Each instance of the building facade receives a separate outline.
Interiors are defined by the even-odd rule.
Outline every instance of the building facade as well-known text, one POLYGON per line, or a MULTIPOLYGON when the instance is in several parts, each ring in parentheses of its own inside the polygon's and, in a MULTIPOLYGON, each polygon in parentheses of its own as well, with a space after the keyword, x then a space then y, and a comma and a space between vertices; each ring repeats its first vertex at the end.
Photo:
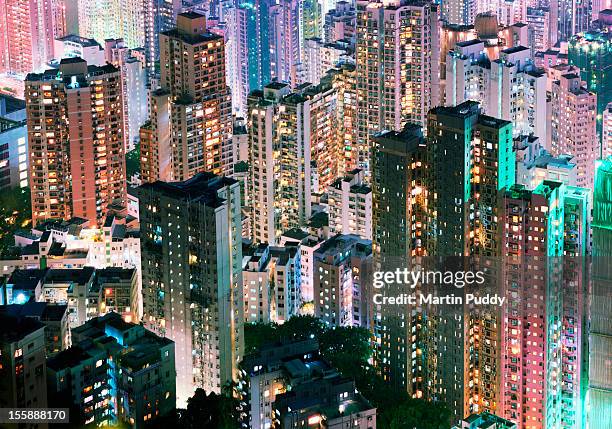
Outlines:
POLYGON ((28 149, 30 156, 30 182, 33 224, 49 219, 65 220, 75 217, 86 219, 91 226, 101 225, 111 204, 126 205, 127 201, 125 177, 125 153, 123 145, 123 101, 120 71, 112 65, 90 66, 82 59, 62 59, 59 71, 49 70, 40 74, 29 74, 26 79, 26 102, 28 137, 28 149))
POLYGON ((200 173, 188 181, 171 183, 157 182, 141 186, 139 196, 143 263, 143 320, 145 327, 160 335, 171 339, 175 343, 177 375, 177 397, 180 404, 184 404, 198 386, 208 392, 220 393, 222 387, 236 377, 237 365, 243 353, 243 316, 241 220, 239 183, 233 179, 218 177, 210 173, 200 173))

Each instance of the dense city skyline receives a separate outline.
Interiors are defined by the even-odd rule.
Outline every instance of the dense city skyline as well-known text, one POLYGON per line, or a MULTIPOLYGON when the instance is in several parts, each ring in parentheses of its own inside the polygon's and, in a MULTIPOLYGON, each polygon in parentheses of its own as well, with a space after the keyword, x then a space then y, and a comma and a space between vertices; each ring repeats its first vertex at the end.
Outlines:
POLYGON ((0 0, 0 381, 0 427, 47 428, 69 422, 71 427, 274 429, 289 428, 430 429, 608 429, 612 420, 612 123, 612 5, 609 0, 578 2, 554 0, 0 0))

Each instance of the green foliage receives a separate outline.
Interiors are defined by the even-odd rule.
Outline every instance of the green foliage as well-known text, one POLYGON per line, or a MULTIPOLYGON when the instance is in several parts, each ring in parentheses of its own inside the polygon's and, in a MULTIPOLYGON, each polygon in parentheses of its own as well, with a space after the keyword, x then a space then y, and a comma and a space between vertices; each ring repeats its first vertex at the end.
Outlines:
POLYGON ((390 418, 387 428, 392 429, 447 429, 452 426, 450 424, 451 414, 447 407, 439 403, 431 402, 415 399, 409 399, 398 406, 391 409, 386 417, 390 418))
POLYGON ((140 172, 140 143, 138 143, 133 150, 126 153, 126 176, 129 178, 136 173, 140 172))
POLYGON ((189 398, 186 410, 181 410, 176 427, 187 429, 213 428, 224 429, 239 429, 239 417, 237 413, 238 407, 238 401, 233 397, 231 386, 225 386, 221 395, 213 393, 207 395, 203 389, 198 388, 193 397, 189 398))
POLYGON ((17 230, 22 229, 26 229, 31 226, 31 211, 30 188, 15 188, 0 192, 0 255, 9 256, 14 246, 14 235, 17 230))

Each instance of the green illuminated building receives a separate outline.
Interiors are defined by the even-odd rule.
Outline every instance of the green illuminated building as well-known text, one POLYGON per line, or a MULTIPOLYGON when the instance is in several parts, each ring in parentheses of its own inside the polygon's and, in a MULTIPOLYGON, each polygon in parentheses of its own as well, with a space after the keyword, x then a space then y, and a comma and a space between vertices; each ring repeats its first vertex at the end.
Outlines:
POLYGON ((455 107, 440 107, 432 109, 428 116, 428 150, 431 169, 430 177, 431 181, 430 191, 431 235, 436 238, 428 243, 429 255, 442 256, 476 255, 495 256, 499 253, 499 244, 496 237, 498 212, 497 203, 498 191, 514 184, 516 155, 513 149, 512 123, 481 114, 479 103, 472 101, 467 101, 455 107))
POLYGON ((581 71, 581 79, 586 82, 588 90, 597 94, 597 131, 601 137, 602 132, 603 114, 607 104, 612 100, 612 33, 608 32, 594 30, 587 32, 578 34, 572 37, 569 42, 568 53, 569 64, 579 67, 581 71))
POLYGON ((612 350, 612 303, 610 299, 610 294, 612 290, 612 243, 612 156, 599 162, 596 171, 593 201, 593 219, 592 224, 593 248, 592 283, 590 314, 589 351, 588 359, 589 371, 589 381, 586 404, 586 416, 588 427, 592 429, 600 429, 609 428, 609 424, 612 420, 612 382, 609 361, 612 350))

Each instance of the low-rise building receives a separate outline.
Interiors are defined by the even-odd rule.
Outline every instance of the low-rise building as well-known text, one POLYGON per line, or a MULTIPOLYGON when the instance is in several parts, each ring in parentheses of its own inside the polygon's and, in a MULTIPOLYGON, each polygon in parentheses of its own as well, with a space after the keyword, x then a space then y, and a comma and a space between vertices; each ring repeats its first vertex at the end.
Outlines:
POLYGON ((4 311, 8 314, 18 317, 24 317, 33 319, 39 321, 44 325, 45 342, 45 353, 47 358, 51 357, 70 346, 70 331, 68 323, 68 307, 64 304, 52 304, 44 302, 30 301, 24 304, 13 304, 0 307, 0 311, 4 311))
POLYGON ((73 346, 47 361, 47 375, 49 391, 53 396, 49 406, 78 408, 78 416, 73 417, 73 421, 79 420, 81 424, 110 425, 121 423, 131 428, 141 428, 158 417, 170 415, 176 405, 176 376, 174 358, 174 344, 171 340, 157 336, 142 326, 126 322, 116 313, 110 313, 104 316, 95 318, 73 330, 73 346))
POLYGON ((109 267, 111 268, 97 269, 95 281, 98 287, 101 291, 101 299, 99 309, 101 315, 106 313, 113 312, 120 314, 126 322, 135 322, 140 320, 139 306, 140 300, 138 293, 136 269, 130 268, 125 268, 109 267))
MULTIPOLYGON (((8 314, 4 311, 0 311, 0 371, 0 379, 2 379, 2 387, 0 391, 0 408, 47 408, 47 385, 45 375, 46 368, 45 357, 45 340, 43 323, 31 318, 8 314)), ((41 428, 45 429, 47 424, 24 424, 28 429, 41 428)))
POLYGON ((336 374, 311 374, 316 371, 315 367, 296 362, 291 369, 293 374, 307 374, 307 380, 295 386, 278 396, 273 406, 274 413, 278 416, 271 427, 275 429, 285 429, 321 427, 332 429, 354 428, 359 429, 376 429, 376 409, 357 391, 354 381, 336 374))
POLYGON ((484 412, 479 414, 473 414, 465 418, 457 425, 451 429, 516 429, 518 428, 517 424, 488 412, 484 412))
MULTIPOLYGON (((269 345, 262 347, 258 352, 246 356, 242 363, 241 380, 242 392, 247 401, 248 417, 243 423, 251 429, 265 429, 270 428, 275 418, 273 411, 273 405, 277 396, 285 392, 289 386, 297 384, 300 380, 295 368, 313 364, 320 360, 317 340, 312 339, 300 341, 269 345)), ((320 367, 322 363, 315 364, 320 367)))
POLYGON ((270 322, 283 323, 293 316, 298 314, 301 301, 300 287, 301 283, 300 254, 297 246, 278 247, 261 244, 256 246, 243 246, 243 277, 244 311, 245 322, 270 322))

